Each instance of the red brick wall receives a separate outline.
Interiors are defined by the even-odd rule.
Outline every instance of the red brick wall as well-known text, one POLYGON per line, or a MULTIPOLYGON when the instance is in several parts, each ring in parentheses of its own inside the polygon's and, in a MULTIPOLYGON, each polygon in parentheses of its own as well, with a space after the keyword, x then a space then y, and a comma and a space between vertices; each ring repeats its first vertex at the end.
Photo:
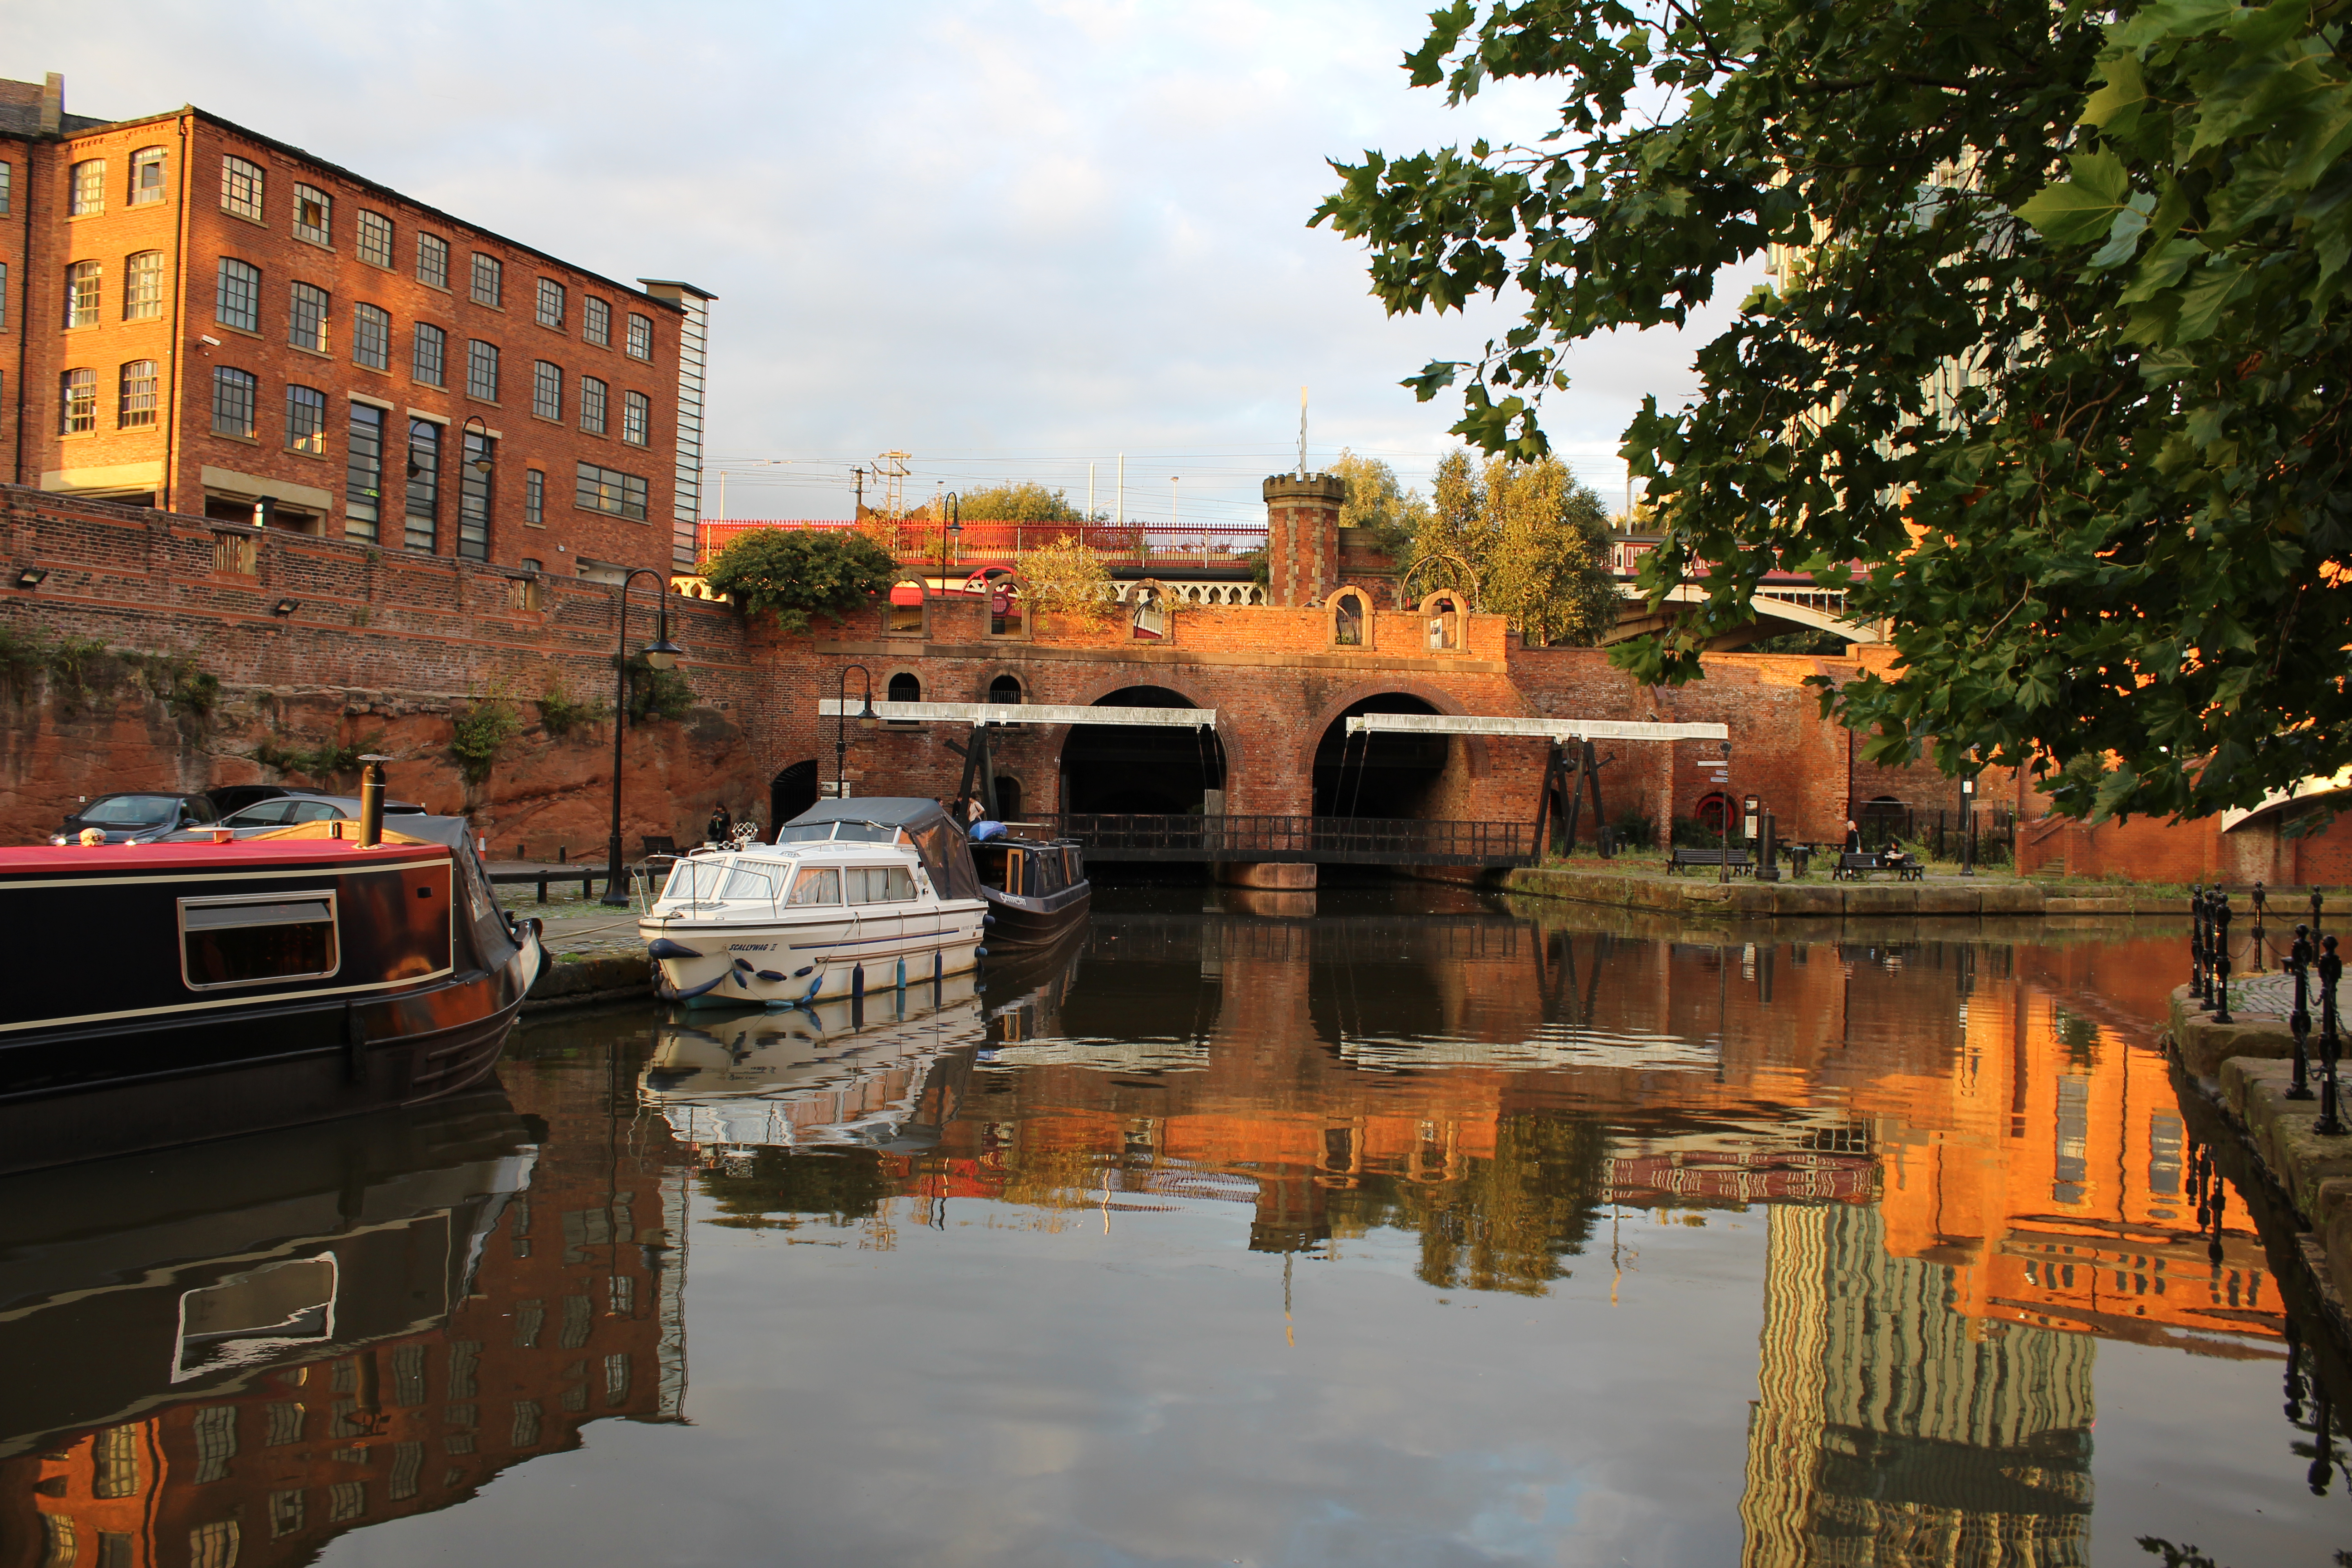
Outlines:
MULTIPOLYGON (((603 722, 558 739, 541 727, 536 700, 551 689, 610 705, 616 631, 613 588, 572 579, 538 580, 544 608, 520 607, 512 573, 277 531, 260 534, 178 516, 9 489, 0 491, 0 535, 9 564, 37 564, 49 574, 37 590, 0 588, 0 634, 52 643, 76 637, 129 652, 184 656, 225 682, 222 708, 210 725, 170 714, 118 666, 112 689, 79 699, 55 677, 20 677, 0 699, 0 841, 24 843, 53 829, 74 795, 130 788, 194 788, 278 778, 252 756, 265 742, 293 752, 382 734, 394 795, 470 815, 501 856, 527 842, 532 853, 602 854, 609 807, 613 731, 603 722), (471 699, 502 692, 530 727, 508 748, 488 784, 467 789, 446 754, 453 718, 471 699), (224 533, 257 540, 257 574, 215 572, 215 540, 224 533), (286 599, 299 605, 290 616, 272 613, 286 599)), ((722 800, 737 812, 765 806, 765 778, 754 772, 740 723, 761 701, 739 619, 729 607, 667 598, 699 706, 686 721, 633 726, 625 744, 625 836, 688 834, 722 800)), ((652 605, 642 583, 630 609, 630 646, 649 640, 652 605)), ((291 780, 349 790, 352 778, 291 780)))

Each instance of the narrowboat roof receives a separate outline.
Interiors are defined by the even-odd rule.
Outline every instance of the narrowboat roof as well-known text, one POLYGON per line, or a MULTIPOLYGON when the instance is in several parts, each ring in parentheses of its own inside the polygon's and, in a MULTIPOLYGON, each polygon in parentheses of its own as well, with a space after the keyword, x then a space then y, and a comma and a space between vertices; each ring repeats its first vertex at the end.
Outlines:
POLYGON ((340 860, 359 861, 398 856, 407 858, 447 858, 452 852, 447 845, 430 842, 387 842, 372 848, 362 848, 355 839, 270 837, 228 842, 161 842, 89 846, 36 846, 0 847, 0 877, 170 870, 211 871, 232 866, 271 867, 340 860))

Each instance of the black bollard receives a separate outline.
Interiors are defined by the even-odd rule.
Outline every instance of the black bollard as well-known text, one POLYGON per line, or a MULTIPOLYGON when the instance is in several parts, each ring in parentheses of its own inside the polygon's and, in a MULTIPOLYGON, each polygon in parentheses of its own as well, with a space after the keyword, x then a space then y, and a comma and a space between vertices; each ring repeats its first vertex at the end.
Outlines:
POLYGON ((2229 930, 2232 916, 2226 890, 2216 893, 2213 910, 2217 1005, 2213 1019, 2218 1024, 2230 1024, 2235 1021, 2229 1013, 2228 987, 2232 967, 2230 947, 2229 930))
POLYGON ((2223 1259, 2222 1234, 2227 1200, 2227 1187, 2217 1173, 2213 1184, 2210 1210, 2211 1237, 2208 1248, 2209 1260, 2218 1273, 2223 1259))
POLYGON ((2285 962, 2294 980, 2294 1003, 2289 1024, 2294 1043, 2292 1083, 2284 1098, 2307 1101, 2315 1097, 2308 1080, 2308 1038, 2312 1025, 2309 1007, 2310 964, 2313 953, 2308 925, 2298 924, 2285 962))
POLYGON ((2264 973, 2264 918, 2266 899, 2264 884, 2258 879, 2252 891, 2252 901, 2254 909, 2252 940, 2255 973, 2264 973))
POLYGON ((2202 973, 2203 952, 2202 946, 2201 887, 2194 887, 2190 889, 2189 910, 2191 919, 2191 930, 2189 938, 2190 971, 2189 988, 2192 999, 2202 995, 2202 973))
POLYGON ((2322 938, 2323 929, 2322 916, 2324 902, 2322 894, 2315 888, 2310 895, 2312 940, 2315 945, 2314 950, 2315 954, 2322 938))
POLYGON ((2321 1113, 2313 1130, 2325 1136, 2340 1136, 2347 1131, 2339 1115, 2337 1065, 2340 1050, 2336 998, 2343 962, 2336 952, 2337 940, 2331 934, 2321 941, 2324 952, 2318 962, 2321 984, 2321 1057, 2323 1081, 2321 1113))

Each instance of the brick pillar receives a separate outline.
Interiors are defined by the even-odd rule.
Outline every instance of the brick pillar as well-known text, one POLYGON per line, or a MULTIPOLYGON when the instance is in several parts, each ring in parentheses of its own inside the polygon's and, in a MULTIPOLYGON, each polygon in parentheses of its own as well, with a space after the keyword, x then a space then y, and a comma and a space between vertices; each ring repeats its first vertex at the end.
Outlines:
POLYGON ((1261 488, 1268 511, 1268 595, 1271 605, 1283 607, 1317 606, 1338 584, 1338 531, 1340 508, 1345 497, 1345 481, 1336 476, 1318 474, 1307 476, 1285 475, 1267 478, 1261 488))

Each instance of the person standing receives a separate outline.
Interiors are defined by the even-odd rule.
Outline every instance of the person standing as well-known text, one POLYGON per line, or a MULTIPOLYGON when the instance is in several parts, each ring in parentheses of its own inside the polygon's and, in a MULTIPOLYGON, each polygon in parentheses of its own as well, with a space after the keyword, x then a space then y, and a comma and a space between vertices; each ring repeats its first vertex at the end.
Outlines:
POLYGON ((728 809, 722 802, 715 805, 706 829, 706 841, 714 844, 723 844, 731 840, 734 831, 734 824, 728 809))

